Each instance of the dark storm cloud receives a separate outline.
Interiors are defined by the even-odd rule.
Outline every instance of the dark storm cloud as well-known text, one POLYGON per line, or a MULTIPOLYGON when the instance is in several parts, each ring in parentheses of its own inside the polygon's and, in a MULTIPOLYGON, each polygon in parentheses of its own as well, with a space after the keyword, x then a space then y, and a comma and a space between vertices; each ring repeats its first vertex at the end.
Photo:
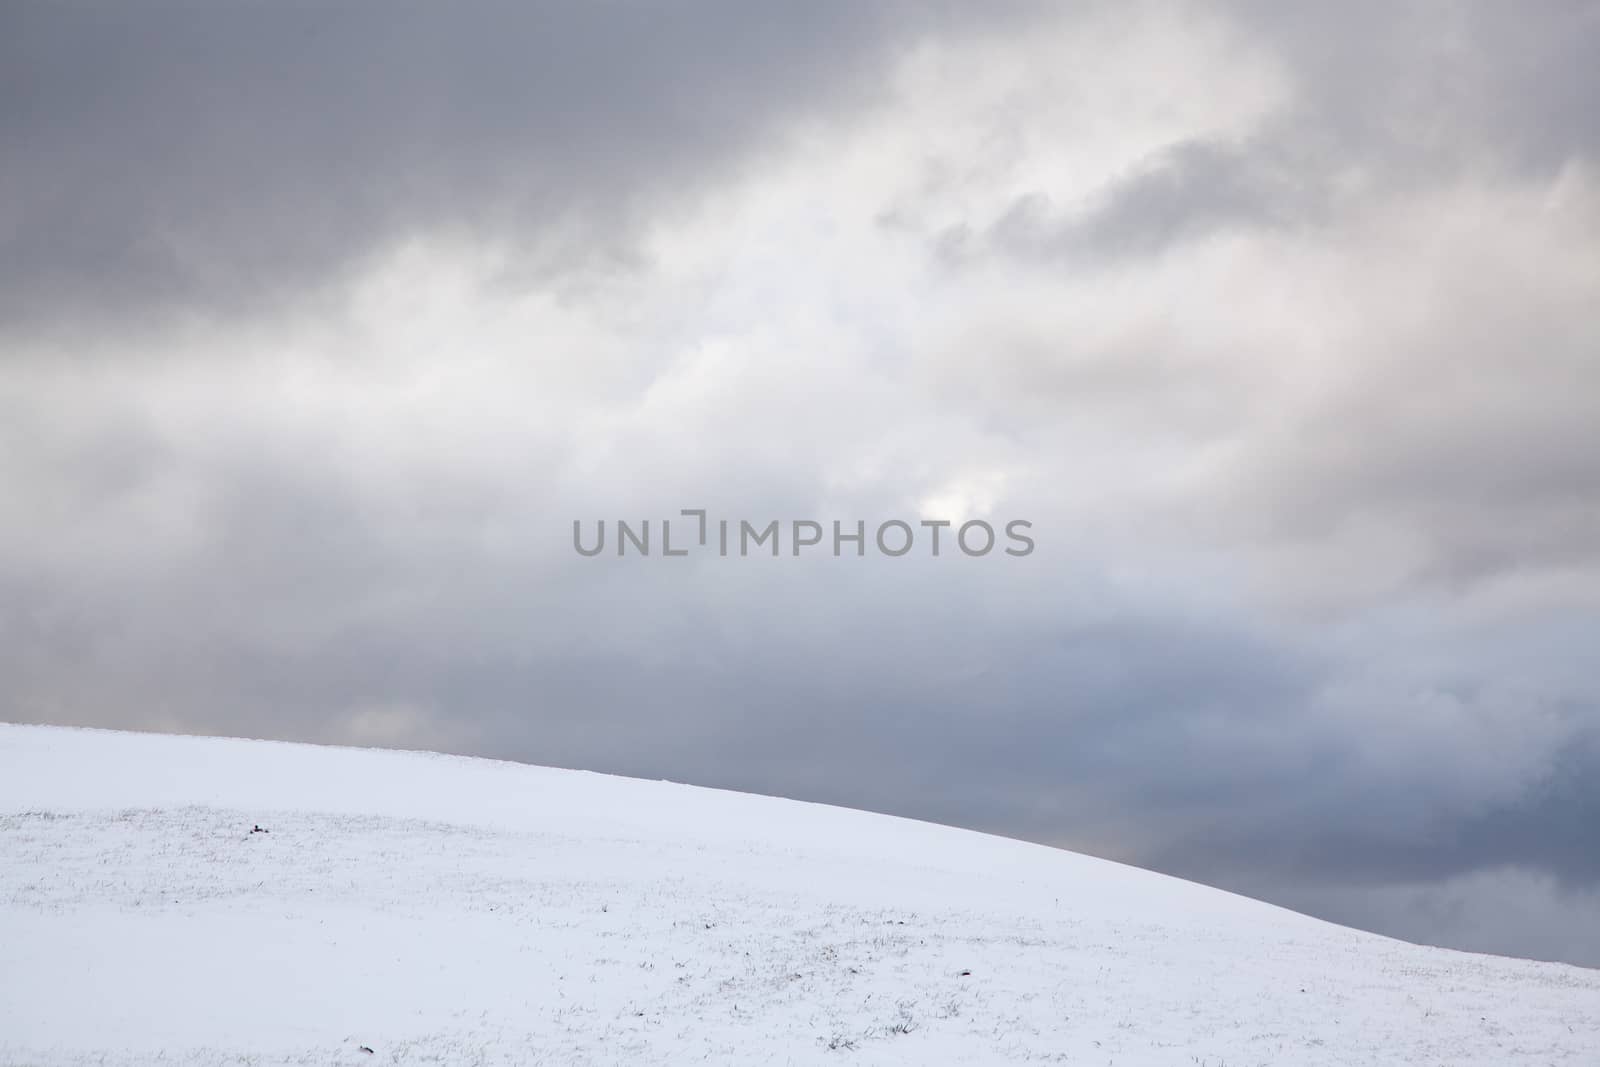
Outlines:
POLYGON ((50 322, 87 316, 260 310, 313 291, 385 244, 439 232, 513 244, 529 269, 573 271, 584 261, 627 261, 631 231, 656 213, 693 206, 708 174, 730 166, 788 119, 823 114, 869 92, 888 58, 938 15, 929 9, 831 2, 773 7, 712 1, 692 4, 270 4, 6 5, 0 48, 0 319, 50 322))
MULTIPOLYGON (((1548 776, 1533 783, 1524 796, 1465 824, 1441 842, 1419 848, 1423 854, 1435 851, 1454 852, 1457 869, 1497 859, 1506 866, 1546 871, 1564 885, 1594 889, 1600 886, 1600 850, 1595 847, 1596 828, 1600 823, 1600 731, 1590 730, 1588 734, 1579 734, 1563 750, 1548 776)), ((1593 707, 1581 710, 1593 714, 1593 707)))
MULTIPOLYGON (((1447 799, 1421 795, 1407 779, 1372 774, 1351 761, 1348 740, 1326 739, 1301 751, 1302 760, 1280 779, 1250 781, 1250 777, 1196 797, 1221 817, 1205 831, 1186 840, 1167 840, 1141 857, 1156 867, 1215 883, 1253 883, 1368 887, 1396 882, 1423 884, 1499 869, 1515 869, 1548 877, 1559 886, 1593 892, 1600 886, 1592 829, 1600 812, 1600 758, 1592 734, 1581 727, 1546 768, 1529 777, 1511 798, 1484 803, 1467 780, 1447 799)), ((1426 761, 1430 753, 1421 748, 1409 758, 1426 761)), ((1581 713, 1592 718, 1596 706, 1591 702, 1581 713)))

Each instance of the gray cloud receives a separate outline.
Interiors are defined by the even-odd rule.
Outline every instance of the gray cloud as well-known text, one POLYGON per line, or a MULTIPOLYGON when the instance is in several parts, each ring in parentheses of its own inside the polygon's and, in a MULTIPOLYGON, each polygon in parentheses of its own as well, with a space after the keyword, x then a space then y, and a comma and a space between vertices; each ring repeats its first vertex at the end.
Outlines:
POLYGON ((1211 234, 1224 227, 1305 227, 1324 221, 1326 203, 1334 194, 1312 160, 1295 158, 1295 151, 1273 142, 1243 145, 1195 139, 1163 149, 1078 212, 1056 206, 1045 191, 1019 196, 980 237, 961 225, 940 233, 934 246, 941 258, 958 265, 988 249, 1024 261, 1091 269, 1113 265, 1127 257, 1155 254, 1177 241, 1211 234))
POLYGON ((1563 888, 1543 876, 1515 868, 1485 871, 1440 881, 1406 882, 1352 889, 1336 886, 1259 886, 1257 893, 1308 913, 1404 939, 1483 952, 1546 959, 1591 960, 1600 939, 1600 897, 1592 890, 1563 888))
POLYGON ((1124 420, 1229 456, 1178 517, 1278 560, 1279 582, 1311 598, 1366 597, 1420 586, 1461 590, 1536 575, 1587 573, 1600 543, 1600 484, 1587 457, 1599 449, 1600 333, 1585 310, 1600 294, 1600 203, 1593 197, 1597 142, 1591 110, 1576 103, 1574 84, 1600 94, 1600 78, 1576 54, 1600 32, 1592 5, 1554 5, 1535 18, 1489 5, 1385 5, 1358 16, 1282 5, 1238 8, 1253 39, 1270 42, 1288 72, 1291 93, 1284 105, 1238 137, 1183 139, 1164 145, 1075 202, 1037 189, 990 206, 991 223, 960 222, 931 235, 934 256, 964 280, 998 269, 1045 300, 1051 289, 1105 293, 1117 316, 1085 331, 1086 314, 1018 316, 1014 305, 967 322, 956 352, 982 344, 993 354, 984 364, 941 367, 950 403, 1049 438, 1062 423, 1089 424, 1112 410, 1141 412, 1124 420), (1144 307, 1122 309, 1130 271, 1152 276, 1144 307), (1238 310, 1223 327, 1206 317, 1206 305, 1238 310), (1213 267, 1230 261, 1234 285, 1214 285, 1213 267), (1187 269, 1193 282, 1179 286, 1171 272, 1187 269))
POLYGON ((1516 167, 1551 172, 1576 156, 1591 158, 1600 147, 1600 123, 1584 101, 1592 98, 1600 77, 1585 59, 1600 41, 1600 19, 1593 5, 1582 0, 1559 0, 1534 11, 1501 5, 1425 3, 1401 5, 1365 2, 1328 9, 1310 5, 1285 5, 1251 1, 1235 5, 1240 16, 1280 50, 1302 90, 1296 116, 1341 148, 1392 167, 1455 166, 1488 156, 1516 167))
POLYGON ((1197 138, 1164 146, 1081 202, 1055 198, 1047 187, 1020 195, 990 224, 957 223, 939 232, 933 246, 942 259, 958 264, 991 252, 1026 260, 1089 269, 1116 266, 1123 257, 1156 254, 1175 243, 1232 228, 1304 228, 1338 224, 1338 206, 1397 189, 1416 189, 1484 170, 1549 175, 1575 160, 1594 160, 1600 148, 1600 123, 1588 102, 1600 94, 1600 75, 1586 58, 1600 47, 1600 18, 1591 4, 1575 2, 1545 6, 1537 15, 1500 5, 1361 4, 1330 10, 1308 5, 1238 3, 1232 8, 1250 34, 1268 42, 1289 72, 1294 103, 1244 138, 1197 138))
POLYGON ((871 94, 890 52, 940 20, 936 11, 890 5, 812 4, 780 10, 711 1, 688 5, 481 4, 444 10, 424 4, 205 8, 166 3, 114 9, 42 4, 11 5, 0 49, 7 102, 0 125, 0 318, 56 324, 82 316, 259 313, 312 294, 400 240, 441 233, 513 245, 524 271, 567 278, 584 260, 601 269, 631 262, 633 231, 660 213, 697 207, 707 176, 747 158, 790 122, 857 102, 871 94))

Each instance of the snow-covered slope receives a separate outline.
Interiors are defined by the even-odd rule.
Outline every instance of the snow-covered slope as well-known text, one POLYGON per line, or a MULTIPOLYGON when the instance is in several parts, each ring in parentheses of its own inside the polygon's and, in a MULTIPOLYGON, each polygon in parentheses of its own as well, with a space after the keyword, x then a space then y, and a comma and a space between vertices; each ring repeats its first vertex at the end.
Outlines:
POLYGON ((0 1061, 7 1064, 152 1063, 803 1063, 1331 1064, 1600 1064, 1600 972, 1423 948, 1345 929, 1212 889, 1057 850, 885 816, 691 787, 435 755, 0 725, 0 1061))

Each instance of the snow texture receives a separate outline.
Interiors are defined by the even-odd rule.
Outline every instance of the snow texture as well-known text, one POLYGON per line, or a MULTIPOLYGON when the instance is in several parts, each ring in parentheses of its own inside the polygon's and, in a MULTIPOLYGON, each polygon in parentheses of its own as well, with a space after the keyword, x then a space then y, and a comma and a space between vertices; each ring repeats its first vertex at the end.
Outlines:
POLYGON ((440 755, 0 725, 0 1064, 848 1064, 1323 1065, 1600 1064, 1600 971, 1412 946, 1322 922, 1232 894, 1069 852, 871 813, 676 785, 440 755))

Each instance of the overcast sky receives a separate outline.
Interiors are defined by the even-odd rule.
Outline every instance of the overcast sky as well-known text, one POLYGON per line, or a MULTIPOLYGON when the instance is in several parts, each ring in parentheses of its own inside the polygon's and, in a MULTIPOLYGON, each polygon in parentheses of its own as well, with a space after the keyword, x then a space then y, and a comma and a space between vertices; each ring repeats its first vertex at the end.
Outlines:
POLYGON ((451 750, 822 800, 971 826, 1119 858, 1414 940, 1600 965, 1600 62, 1600 4, 763 5, 730 3, 530 5, 0 4, 0 719, 451 750), (571 522, 674 517, 685 507, 743 519, 1032 521, 1032 555, 760 558, 578 556, 571 522))

